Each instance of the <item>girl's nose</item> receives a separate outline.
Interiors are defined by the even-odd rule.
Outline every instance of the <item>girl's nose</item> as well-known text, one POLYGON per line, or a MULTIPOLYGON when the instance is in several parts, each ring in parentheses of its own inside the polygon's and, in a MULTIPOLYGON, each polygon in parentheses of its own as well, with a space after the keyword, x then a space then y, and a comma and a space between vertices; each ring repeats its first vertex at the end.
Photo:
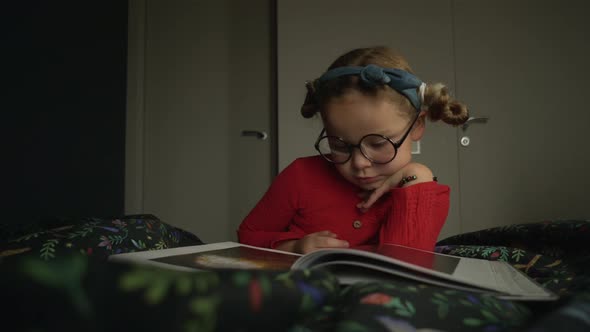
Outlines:
POLYGON ((353 167, 357 169, 361 169, 366 168, 371 166, 371 161, 366 158, 358 148, 357 149, 353 149, 351 157, 351 162, 353 167))

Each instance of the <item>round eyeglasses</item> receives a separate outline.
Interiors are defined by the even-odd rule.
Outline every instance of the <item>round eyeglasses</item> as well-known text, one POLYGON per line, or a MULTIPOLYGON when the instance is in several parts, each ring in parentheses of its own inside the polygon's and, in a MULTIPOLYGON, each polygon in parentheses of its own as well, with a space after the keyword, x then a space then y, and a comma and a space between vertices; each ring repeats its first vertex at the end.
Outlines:
POLYGON ((386 164, 390 162, 396 157, 399 147, 402 145, 412 128, 418 118, 417 114, 408 129, 400 140, 396 142, 392 141, 389 137, 377 134, 369 134, 362 137, 358 144, 353 144, 345 142, 342 138, 336 136, 324 135, 325 129, 324 127, 314 145, 315 148, 323 158, 332 163, 339 164, 345 163, 351 159, 353 148, 358 148, 364 157, 373 163, 380 164, 386 164))

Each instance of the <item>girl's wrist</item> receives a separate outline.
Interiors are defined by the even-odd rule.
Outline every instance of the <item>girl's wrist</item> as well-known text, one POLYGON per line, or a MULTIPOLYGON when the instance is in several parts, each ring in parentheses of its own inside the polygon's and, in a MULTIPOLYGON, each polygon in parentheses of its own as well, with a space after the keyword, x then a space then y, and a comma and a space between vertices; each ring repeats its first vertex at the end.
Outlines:
POLYGON ((422 164, 416 163, 411 163, 406 167, 404 167, 402 175, 400 181, 396 183, 398 188, 412 185, 424 182, 429 182, 434 180, 432 172, 428 167, 422 164))
POLYGON ((398 187, 402 187, 406 184, 417 179, 417 176, 415 175, 410 175, 408 176, 402 177, 398 184, 398 187))
POLYGON ((291 252, 295 253, 297 252, 296 248, 297 246, 298 240, 294 239, 290 240, 288 240, 282 241, 277 244, 274 249, 291 252))
MULTIPOLYGON (((406 176, 402 178, 402 180, 398 183, 398 187, 402 187, 406 185, 408 183, 419 179, 417 175, 409 175, 411 176, 406 176)), ((431 179, 436 182, 437 181, 437 177, 435 176, 434 175, 431 179)), ((421 181, 418 183, 423 182, 427 182, 431 180, 424 180, 426 181, 421 181)))

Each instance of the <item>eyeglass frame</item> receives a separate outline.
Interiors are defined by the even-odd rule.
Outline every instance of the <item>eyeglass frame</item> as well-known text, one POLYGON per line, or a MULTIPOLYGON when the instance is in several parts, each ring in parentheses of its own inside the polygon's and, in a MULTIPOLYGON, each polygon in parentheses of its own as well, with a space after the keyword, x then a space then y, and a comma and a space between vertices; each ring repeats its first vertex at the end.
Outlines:
POLYGON ((352 144, 347 142, 340 137, 331 135, 327 135, 321 136, 327 131, 324 127, 315 142, 314 147, 323 158, 329 162, 335 164, 343 164, 349 161, 352 157, 353 148, 358 148, 362 155, 368 160, 372 163, 379 164, 387 164, 394 160, 398 153, 398 150, 401 146, 413 128, 418 119, 420 115, 420 111, 417 111, 414 119, 408 129, 402 137, 401 139, 395 142, 390 138, 386 136, 378 134, 369 134, 365 135, 359 140, 358 144, 352 144), (361 143, 367 136, 378 136, 383 138, 390 142, 393 145, 395 153, 391 159, 385 162, 377 162, 368 157, 365 153, 361 147, 361 143), (348 150, 348 158, 341 162, 336 162, 327 158, 319 149, 319 143, 322 139, 332 137, 333 137, 344 143, 348 150))

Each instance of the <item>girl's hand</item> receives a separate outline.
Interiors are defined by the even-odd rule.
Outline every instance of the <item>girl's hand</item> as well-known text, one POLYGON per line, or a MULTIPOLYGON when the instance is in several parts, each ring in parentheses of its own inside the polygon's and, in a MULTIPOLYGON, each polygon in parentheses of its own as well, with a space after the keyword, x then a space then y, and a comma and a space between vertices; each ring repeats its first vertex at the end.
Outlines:
POLYGON ((327 230, 309 234, 298 240, 290 240, 279 243, 274 249, 289 251, 297 253, 304 254, 323 248, 345 248, 349 247, 348 241, 337 239, 337 235, 327 230))
POLYGON ((410 163, 392 175, 378 188, 372 191, 363 192, 358 195, 364 200, 356 205, 362 212, 366 212, 381 196, 392 189, 398 187, 401 180, 406 177, 416 175, 416 179, 403 185, 402 187, 410 186, 419 183, 433 181, 433 175, 431 171, 427 166, 417 163, 410 163))

